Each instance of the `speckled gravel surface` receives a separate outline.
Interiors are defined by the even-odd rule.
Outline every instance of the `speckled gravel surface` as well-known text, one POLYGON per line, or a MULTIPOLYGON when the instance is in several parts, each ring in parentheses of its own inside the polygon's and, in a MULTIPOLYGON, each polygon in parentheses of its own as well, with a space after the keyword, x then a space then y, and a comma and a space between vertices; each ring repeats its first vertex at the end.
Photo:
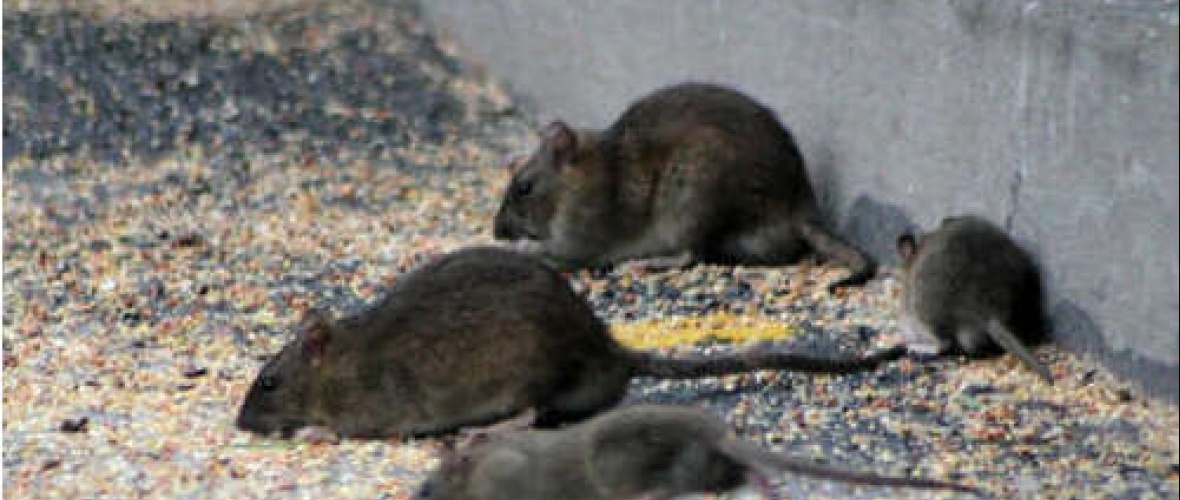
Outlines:
MULTIPOLYGON (((17 10, 4 4, 4 333, 4 492, 14 498, 406 498, 436 458, 438 443, 384 441, 313 445, 257 438, 231 427, 237 404, 263 359, 286 341, 285 330, 310 303, 347 311, 372 298, 403 271, 442 251, 488 240, 488 226, 505 173, 498 167, 506 155, 528 150, 533 130, 502 91, 436 39, 408 3, 350 0, 339 2, 294 1, 261 11, 197 17, 17 10)), ((1145 398, 1090 361, 1048 346, 1037 353, 1050 362, 1058 384, 1046 387, 1009 357, 983 361, 896 362, 874 373, 835 378, 763 373, 692 382, 635 381, 629 401, 695 404, 725 416, 740 434, 797 454, 880 472, 956 478, 1003 498, 1178 498, 1177 407, 1145 398)), ((854 352, 889 343, 899 281, 887 275, 839 297, 827 296, 823 286, 841 270, 805 265, 779 269, 704 267, 656 274, 631 269, 571 275, 599 313, 633 341, 636 330, 650 330, 643 345, 678 343, 671 351, 724 351, 749 330, 764 333, 782 325, 776 343, 817 353, 854 352), (735 336, 710 335, 670 320, 702 316, 740 325, 735 336)), ((786 477, 783 496, 811 498, 897 498, 913 494, 786 477)))

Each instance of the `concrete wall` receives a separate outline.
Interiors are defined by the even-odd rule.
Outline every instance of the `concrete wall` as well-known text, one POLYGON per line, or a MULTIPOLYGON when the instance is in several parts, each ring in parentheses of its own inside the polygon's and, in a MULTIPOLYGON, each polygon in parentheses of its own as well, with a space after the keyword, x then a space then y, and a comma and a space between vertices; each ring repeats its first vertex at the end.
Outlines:
POLYGON ((1096 354, 1117 371, 1135 376, 1153 393, 1178 399, 1178 141, 1177 10, 1175 1, 801 0, 784 1, 640 2, 628 0, 430 0, 424 3, 429 17, 529 102, 541 121, 560 116, 577 125, 606 125, 632 100, 660 86, 684 80, 719 81, 744 90, 775 109, 798 138, 832 222, 878 256, 892 262, 892 239, 911 224, 930 227, 947 214, 976 212, 1000 222, 1039 255, 1045 270, 1057 340, 1068 347, 1096 354))

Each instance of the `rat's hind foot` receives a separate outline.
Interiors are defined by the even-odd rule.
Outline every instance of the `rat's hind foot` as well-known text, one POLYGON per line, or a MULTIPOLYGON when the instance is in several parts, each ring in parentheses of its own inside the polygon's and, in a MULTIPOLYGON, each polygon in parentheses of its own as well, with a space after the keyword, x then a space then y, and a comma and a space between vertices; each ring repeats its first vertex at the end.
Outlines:
POLYGON ((696 261, 692 252, 686 251, 678 254, 665 256, 652 257, 630 260, 620 264, 617 268, 622 271, 627 271, 632 270, 646 272, 659 272, 683 269, 692 266, 696 261))

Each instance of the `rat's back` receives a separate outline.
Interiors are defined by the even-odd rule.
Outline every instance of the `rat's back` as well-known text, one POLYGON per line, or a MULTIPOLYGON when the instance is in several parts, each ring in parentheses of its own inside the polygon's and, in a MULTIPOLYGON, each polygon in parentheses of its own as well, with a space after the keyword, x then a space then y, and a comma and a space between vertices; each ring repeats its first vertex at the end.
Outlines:
MULTIPOLYGON (((685 83, 661 89, 632 104, 603 135, 605 150, 619 156, 608 163, 624 170, 619 177, 652 184, 646 194, 656 196, 650 202, 667 204, 669 213, 682 213, 678 201, 708 206, 719 217, 761 217, 766 210, 782 213, 801 211, 809 213, 814 207, 814 196, 806 177, 802 158, 792 136, 771 110, 738 91, 708 83, 685 83)), ((682 207, 696 212, 697 207, 682 207)))
POLYGON ((1036 271, 1030 257, 999 228, 984 219, 972 215, 945 219, 938 229, 926 236, 912 266, 907 289, 911 291, 912 306, 922 320, 936 328, 969 325, 980 328, 993 316, 1011 326, 1039 295, 1036 271))
POLYGON ((585 302, 577 297, 561 275, 535 258, 499 248, 468 248, 451 253, 402 277, 371 310, 352 319, 352 328, 362 339, 357 347, 360 367, 372 365, 367 371, 399 379, 399 383, 414 390, 428 427, 402 430, 425 433, 497 419, 542 403, 563 389, 562 384, 572 373, 603 372, 596 364, 609 363, 618 348, 585 302))
POLYGON ((574 333, 601 328, 585 302, 573 294, 564 277, 537 259, 514 251, 491 247, 475 247, 457 250, 400 277, 384 298, 354 320, 367 323, 371 330, 391 330, 386 332, 371 332, 384 338, 420 338, 437 339, 459 337, 471 342, 490 342, 533 335, 546 338, 583 337, 574 333))

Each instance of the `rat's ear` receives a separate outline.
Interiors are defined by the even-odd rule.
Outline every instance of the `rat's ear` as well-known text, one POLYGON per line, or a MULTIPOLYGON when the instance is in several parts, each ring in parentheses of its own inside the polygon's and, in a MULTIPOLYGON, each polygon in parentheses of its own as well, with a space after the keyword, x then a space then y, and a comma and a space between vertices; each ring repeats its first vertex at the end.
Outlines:
POLYGON ((910 233, 905 233, 897 238, 896 242, 897 252, 904 262, 908 262, 913 256, 916 251, 917 244, 914 235, 910 233))
POLYGON ((559 166, 572 158, 578 146, 576 133, 564 122, 559 119, 548 124, 542 132, 542 138, 550 147, 554 155, 555 165, 559 166))
POLYGON ((314 308, 306 310, 298 328, 298 336, 301 346, 303 358, 314 365, 318 365, 333 334, 327 313, 319 309, 314 308))

